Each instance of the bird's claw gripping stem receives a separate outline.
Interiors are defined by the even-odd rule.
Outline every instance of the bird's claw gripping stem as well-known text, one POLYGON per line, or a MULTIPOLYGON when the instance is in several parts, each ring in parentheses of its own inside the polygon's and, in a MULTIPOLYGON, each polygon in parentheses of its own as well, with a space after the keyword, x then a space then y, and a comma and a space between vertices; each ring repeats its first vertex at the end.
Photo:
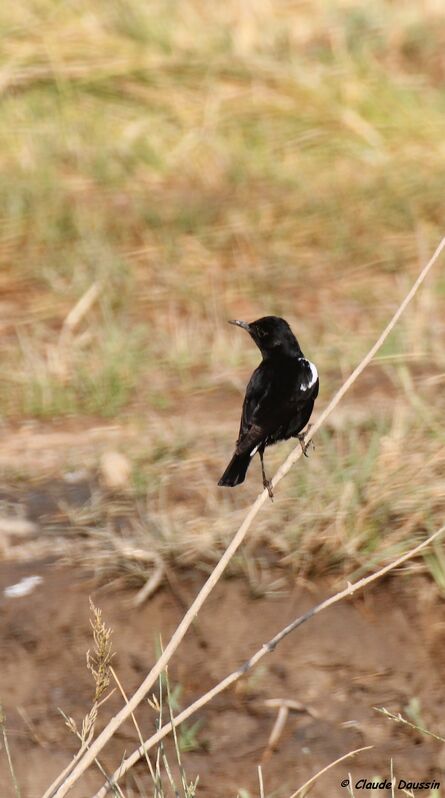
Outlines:
POLYGON ((312 439, 305 444, 305 438, 309 431, 313 425, 309 424, 306 431, 301 433, 297 435, 297 437, 300 443, 303 454, 306 457, 308 457, 308 451, 312 444, 312 448, 315 449, 314 443, 312 439))
POLYGON ((272 481, 270 480, 265 479, 264 481, 263 479, 263 487, 267 489, 270 500, 273 501, 274 496, 273 492, 272 481))

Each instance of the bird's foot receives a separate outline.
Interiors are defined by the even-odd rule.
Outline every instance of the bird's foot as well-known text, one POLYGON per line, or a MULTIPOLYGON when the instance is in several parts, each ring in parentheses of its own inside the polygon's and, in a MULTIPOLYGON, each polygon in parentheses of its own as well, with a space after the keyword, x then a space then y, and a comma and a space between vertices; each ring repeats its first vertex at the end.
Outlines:
POLYGON ((263 487, 267 489, 270 500, 273 501, 274 496, 273 492, 272 481, 267 479, 263 479, 263 487))
POLYGON ((308 451, 311 446, 314 450, 316 448, 312 439, 307 443, 305 443, 305 438, 309 431, 313 425, 309 424, 306 431, 301 433, 297 435, 297 437, 300 443, 303 454, 306 457, 308 457, 308 451))

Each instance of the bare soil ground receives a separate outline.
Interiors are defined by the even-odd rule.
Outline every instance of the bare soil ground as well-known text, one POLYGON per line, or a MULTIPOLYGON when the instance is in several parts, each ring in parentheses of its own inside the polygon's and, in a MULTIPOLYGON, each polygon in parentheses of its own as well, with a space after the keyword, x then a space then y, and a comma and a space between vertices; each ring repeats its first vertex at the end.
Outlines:
MULTIPOLYGON (((443 733, 444 626, 445 608, 423 578, 406 580, 400 574, 363 596, 334 607, 302 627, 264 660, 262 666, 200 713, 199 749, 184 755, 188 777, 200 776, 198 796, 235 796, 241 788, 258 795, 256 769, 262 760, 267 793, 286 797, 323 766, 352 749, 371 744, 374 748, 339 766, 315 783, 312 796, 346 795, 339 782, 351 771, 353 778, 389 775, 391 757, 397 777, 411 779, 441 778, 443 747, 435 741, 385 719, 372 708, 379 705, 407 715, 407 708, 417 700, 423 724, 443 733), (263 703, 269 698, 297 699, 312 711, 291 714, 276 752, 264 754, 276 714, 263 703)), ((57 711, 59 706, 79 723, 92 703, 92 683, 85 666, 85 652, 91 645, 87 598, 92 595, 114 633, 115 668, 128 693, 132 693, 154 661, 159 634, 167 641, 183 612, 172 590, 166 586, 141 609, 130 609, 131 590, 109 592, 105 586, 98 587, 88 575, 44 561, 25 564, 0 564, 1 694, 5 707, 11 752, 24 798, 37 798, 76 751, 76 742, 57 711), (20 598, 5 598, 4 588, 34 573, 42 576, 44 581, 31 595, 20 598)), ((332 587, 328 582, 303 586, 290 586, 287 594, 275 599, 251 599, 245 580, 227 580, 218 585, 171 666, 171 681, 182 686, 181 703, 183 707, 244 661, 279 628, 326 595, 332 587)), ((114 737, 102 758, 103 767, 112 772, 124 754, 137 746, 136 732, 129 723, 114 737)), ((131 796, 132 789, 152 791, 147 769, 141 763, 123 786, 131 796)), ((91 769, 72 795, 88 798, 103 779, 91 769)), ((189 571, 179 575, 183 594, 193 597, 203 577, 189 571)), ((0 794, 6 798, 14 795, 4 755, 0 760, 0 794)), ((137 715, 145 735, 153 731, 154 715, 146 703, 137 715)), ((115 694, 103 708, 101 726, 121 702, 115 694)))

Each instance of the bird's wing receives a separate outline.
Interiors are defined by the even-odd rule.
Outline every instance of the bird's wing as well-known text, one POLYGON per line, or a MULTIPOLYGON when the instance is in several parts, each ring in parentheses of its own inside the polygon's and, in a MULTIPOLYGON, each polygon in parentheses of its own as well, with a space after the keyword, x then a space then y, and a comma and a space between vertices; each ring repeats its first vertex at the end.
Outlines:
POLYGON ((236 446, 236 453, 242 454, 253 449, 267 437, 268 432, 264 425, 257 422, 257 416, 261 414, 261 409, 270 392, 270 384, 264 371, 260 365, 253 373, 247 387, 243 404, 239 435, 236 446))

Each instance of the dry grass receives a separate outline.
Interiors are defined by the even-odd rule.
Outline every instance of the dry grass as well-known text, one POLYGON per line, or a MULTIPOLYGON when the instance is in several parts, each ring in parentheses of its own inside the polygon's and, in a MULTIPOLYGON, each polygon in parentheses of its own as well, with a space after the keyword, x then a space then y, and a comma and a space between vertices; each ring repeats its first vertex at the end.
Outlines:
MULTIPOLYGON (((358 360, 390 314, 439 235, 444 212, 443 103, 444 50, 440 37, 443 10, 435 3, 346 2, 256 4, 184 2, 77 2, 61 6, 53 0, 22 0, 0 14, 3 60, 0 76, 3 105, 0 145, 2 224, 0 232, 0 293, 3 375, 0 404, 8 428, 32 419, 39 433, 74 424, 72 437, 55 460, 40 451, 28 461, 16 450, 4 472, 12 479, 48 477, 86 467, 93 482, 106 442, 96 439, 81 448, 79 435, 105 418, 122 429, 119 445, 134 466, 124 503, 133 523, 124 540, 131 548, 152 548, 161 558, 208 569, 260 486, 254 464, 244 489, 225 493, 215 486, 236 436, 242 389, 257 356, 248 340, 224 325, 227 318, 277 313, 288 318, 323 377, 319 406, 358 360)), ((317 451, 292 474, 275 505, 265 512, 247 546, 256 564, 240 557, 232 567, 246 570, 254 591, 273 590, 275 565, 290 566, 302 577, 353 561, 358 572, 387 560, 441 519, 445 502, 443 486, 444 277, 438 270, 376 360, 366 378, 316 443, 317 451)), ((118 518, 123 502, 96 489, 91 505, 68 519, 71 530, 88 531, 85 560, 108 572, 114 561, 142 583, 151 571, 122 554, 118 518)), ((59 547, 66 555, 79 556, 75 535, 61 535, 59 547)), ((284 446, 267 453, 272 468, 283 458, 284 446)), ((439 579, 435 559, 427 564, 439 579)), ((47 543, 54 550, 54 528, 47 543)))
MULTIPOLYGON (((238 669, 230 674, 176 717, 175 723, 179 724, 248 672, 267 654, 273 652, 283 639, 319 613, 368 586, 388 573, 414 557, 422 550, 428 548, 432 542, 443 535, 444 526, 417 546, 370 575, 354 583, 348 582, 346 588, 331 596, 296 618, 262 646, 238 669)), ((203 602, 212 588, 206 584, 173 635, 161 657, 123 709, 111 719, 108 725, 94 742, 92 747, 96 753, 101 750, 122 722, 136 707, 153 682, 159 669, 165 666, 175 651, 187 625, 187 616, 199 611, 199 602, 203 602)), ((171 731, 175 734, 175 725, 172 720, 146 741, 143 745, 122 761, 111 778, 111 782, 119 781, 128 770, 147 752, 171 731)), ((48 790, 43 798, 63 798, 88 766, 92 759, 87 756, 79 763, 66 778, 66 782, 54 791, 48 790)), ((105 784, 94 796, 94 798, 105 798, 110 785, 105 784)))
MULTIPOLYGON (((142 702, 157 679, 161 677, 171 658, 176 652, 186 633, 243 541, 257 515, 267 500, 269 490, 264 488, 248 511, 239 527, 177 627, 165 649, 160 654, 156 662, 126 704, 108 723, 79 762, 74 763, 71 772, 63 773, 64 781, 57 780, 44 795, 63 797, 79 779, 107 743, 111 739, 122 724, 142 702)), ((227 685, 233 676, 237 678, 256 663, 266 653, 270 653, 284 637, 321 611, 367 585, 413 557, 441 535, 444 530, 444 526, 401 557, 353 585, 349 580, 346 588, 296 619, 259 650, 240 671, 228 677, 202 699, 203 704, 227 685)), ((368 352, 336 393, 306 436, 307 441, 311 440, 364 371, 381 348, 441 255, 445 245, 445 238, 443 238, 428 262, 424 265, 410 289, 386 326, 368 352)), ((271 483, 274 488, 304 453, 305 449, 297 444, 273 477, 271 483)), ((138 760, 141 752, 137 751, 132 757, 120 766, 113 778, 118 778, 131 764, 132 759, 138 760)), ((171 715, 170 724, 176 741, 175 723, 171 715)), ((98 670, 93 667, 93 675, 97 676, 98 670)), ((162 728, 158 737, 162 740, 162 728)), ((102 789, 107 791, 108 783, 102 789)), ((154 737, 149 742, 153 745, 154 737)))
MULTIPOLYGON (((230 569, 245 572, 255 594, 271 591, 277 578, 276 567, 291 569, 303 579, 333 569, 359 575, 391 559, 409 543, 431 530, 444 511, 443 473, 445 457, 441 434, 418 425, 418 413, 400 400, 386 418, 377 419, 367 412, 354 422, 355 404, 343 409, 341 422, 319 434, 309 461, 301 461, 281 487, 275 506, 267 506, 249 536, 245 555, 237 556, 230 569)), ((45 524, 37 538, 15 549, 22 558, 55 553, 94 569, 99 578, 124 575, 140 585, 152 575, 157 563, 172 561, 178 566, 194 565, 205 570, 219 558, 232 530, 241 522, 246 504, 257 496, 260 477, 259 464, 254 463, 242 493, 221 493, 215 484, 218 473, 217 453, 210 456, 191 445, 185 458, 174 459, 174 441, 161 461, 144 462, 144 485, 129 486, 126 496, 111 496, 96 487, 90 501, 79 510, 62 507, 60 521, 45 524)), ((441 589, 440 548, 427 561, 441 589)), ((276 467, 289 447, 285 444, 267 454, 271 470, 276 467)), ((429 422, 440 425, 439 413, 429 406, 429 422)), ((139 444, 131 444, 128 452, 136 464, 139 444)), ((225 441, 230 440, 230 431, 226 429, 225 441)), ((223 451, 223 439, 218 450, 223 451)))

